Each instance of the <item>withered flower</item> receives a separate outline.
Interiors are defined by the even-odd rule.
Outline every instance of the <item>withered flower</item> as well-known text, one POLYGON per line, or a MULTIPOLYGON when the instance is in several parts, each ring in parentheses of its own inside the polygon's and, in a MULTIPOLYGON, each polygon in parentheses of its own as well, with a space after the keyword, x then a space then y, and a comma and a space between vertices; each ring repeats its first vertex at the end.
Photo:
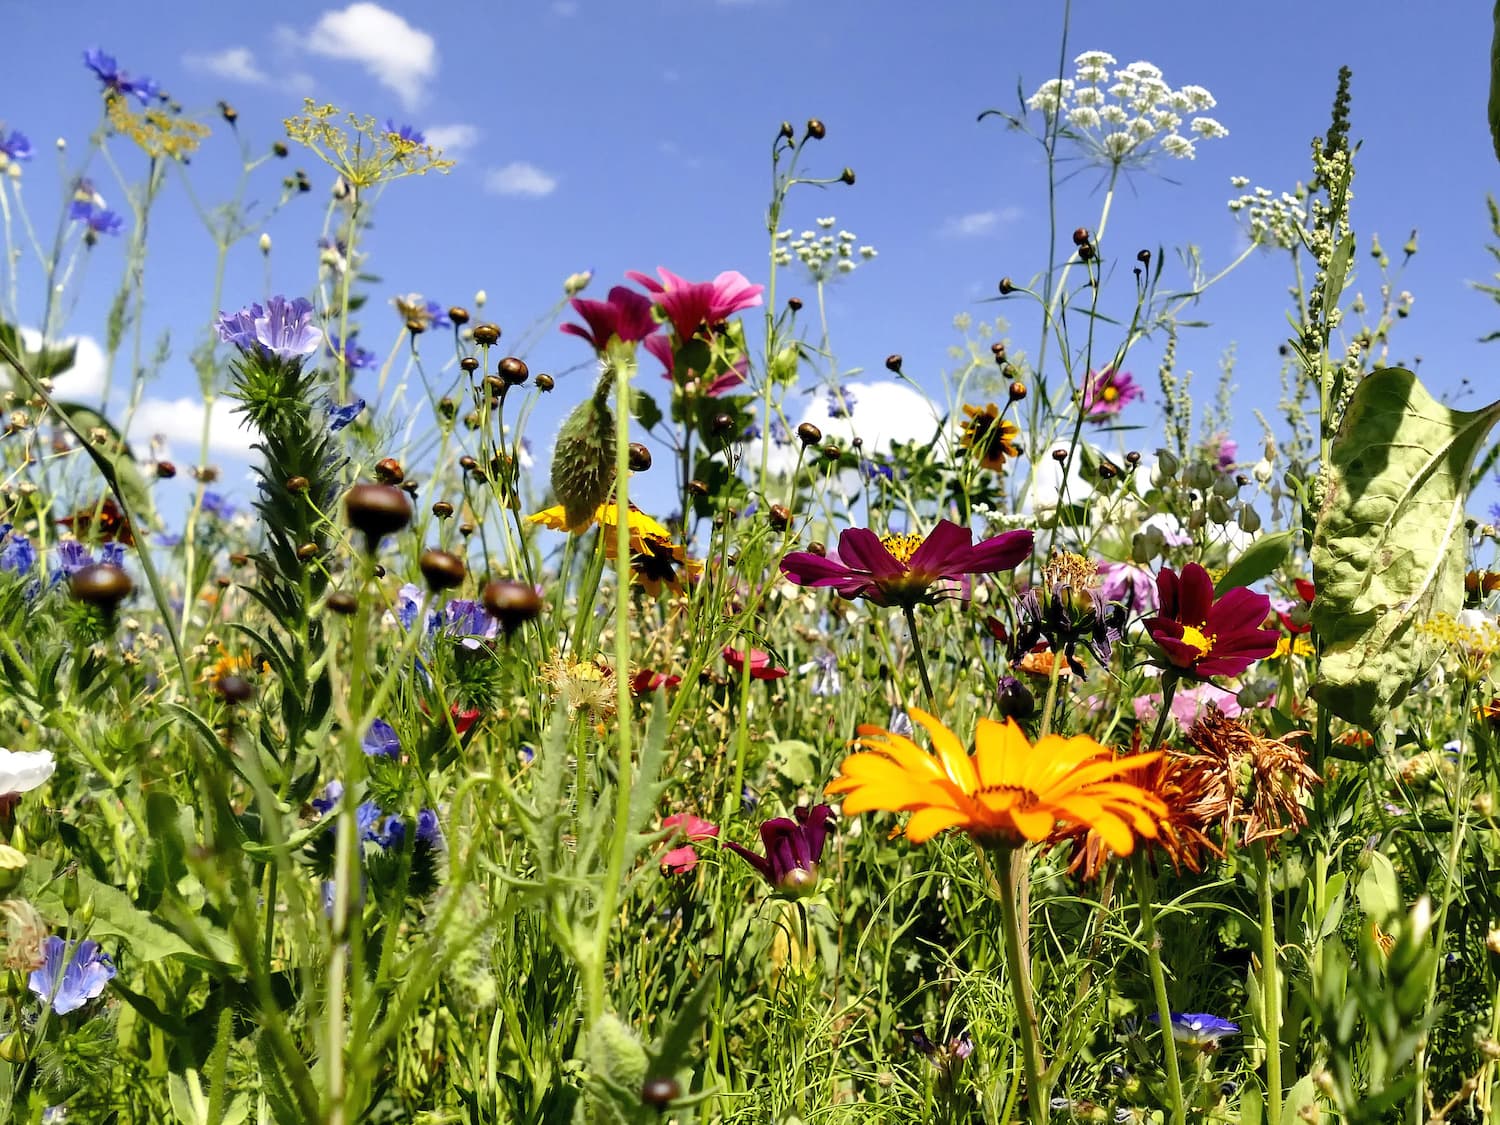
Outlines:
POLYGON ((1199 756, 1195 759, 1206 774, 1208 783, 1199 801, 1197 811, 1204 823, 1220 825, 1226 842, 1233 838, 1246 845, 1297 831, 1308 821, 1302 802, 1302 793, 1323 780, 1310 768, 1297 742, 1303 732, 1296 732, 1283 739, 1273 739, 1256 733, 1240 720, 1228 718, 1212 704, 1189 730, 1186 737, 1199 756))

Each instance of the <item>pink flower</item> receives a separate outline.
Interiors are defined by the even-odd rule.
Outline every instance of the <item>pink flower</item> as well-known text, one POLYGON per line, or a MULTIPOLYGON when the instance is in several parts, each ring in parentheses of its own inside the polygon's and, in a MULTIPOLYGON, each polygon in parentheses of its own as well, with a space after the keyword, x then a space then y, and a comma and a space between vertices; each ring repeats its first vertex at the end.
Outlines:
POLYGON ((660 327, 652 315, 652 305, 649 299, 621 285, 611 289, 607 301, 575 298, 571 301, 572 308, 585 320, 587 326, 569 323, 561 326, 561 331, 579 336, 590 342, 598 352, 603 352, 613 337, 628 343, 647 339, 660 327))
POLYGON ((1144 397, 1144 392, 1135 382, 1129 372, 1116 371, 1111 365, 1098 370, 1090 372, 1084 389, 1083 408, 1086 417, 1092 420, 1101 420, 1118 414, 1130 402, 1144 397))
MULTIPOLYGON (((1171 707, 1171 715, 1181 729, 1187 729, 1204 713, 1210 704, 1215 705, 1229 719, 1243 713, 1236 694, 1208 683, 1180 686, 1174 695, 1171 707)), ((1158 692, 1135 698, 1134 705, 1137 720, 1142 723, 1155 722, 1160 710, 1163 695, 1158 692)))
POLYGON ((698 858, 692 842, 716 838, 719 834, 719 827, 692 814, 675 814, 662 819, 662 829, 676 829, 670 838, 683 837, 690 842, 663 853, 660 862, 663 872, 674 875, 689 874, 696 866, 698 858))
MULTIPOLYGON (((744 383, 748 367, 748 358, 740 357, 734 361, 731 369, 719 375, 706 385, 699 384, 699 391, 708 396, 718 396, 744 383)), ((648 337, 644 342, 646 349, 659 359, 664 366, 663 377, 675 381, 673 342, 669 337, 662 335, 648 337)), ((684 377, 684 382, 698 378, 698 372, 689 370, 684 377)))
MULTIPOLYGON (((774 666, 770 655, 767 651, 751 648, 749 660, 749 674, 753 679, 766 680, 780 679, 788 674, 787 669, 774 666)), ((737 672, 745 669, 745 656, 741 651, 726 645, 722 651, 724 659, 737 672)))
POLYGON ((714 325, 725 320, 734 313, 761 304, 762 286, 752 284, 738 271, 723 271, 712 282, 690 282, 658 266, 662 284, 639 272, 628 272, 626 276, 641 285, 655 296, 657 304, 673 325, 674 332, 680 341, 691 339, 705 326, 712 335, 714 325))
POLYGON ((1102 562, 1096 567, 1101 580, 1100 593, 1106 601, 1122 603, 1134 611, 1155 611, 1158 607, 1156 577, 1145 568, 1130 563, 1102 562))

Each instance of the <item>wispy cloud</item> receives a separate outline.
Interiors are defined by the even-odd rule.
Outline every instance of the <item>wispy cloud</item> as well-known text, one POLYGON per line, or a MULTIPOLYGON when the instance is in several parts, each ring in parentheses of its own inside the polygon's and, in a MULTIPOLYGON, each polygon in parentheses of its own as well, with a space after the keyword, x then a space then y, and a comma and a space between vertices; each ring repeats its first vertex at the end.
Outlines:
MULTIPOLYGON (((174 442, 197 450, 202 438, 205 411, 203 399, 195 397, 184 397, 176 399, 146 398, 140 403, 131 421, 130 435, 137 438, 162 437, 169 445, 174 442)), ((244 427, 242 417, 234 412, 234 405, 223 398, 215 401, 209 420, 209 451, 215 455, 248 460, 254 456, 252 444, 260 439, 257 431, 244 427)))
POLYGON ((252 50, 242 46, 233 46, 218 51, 202 52, 188 52, 183 57, 184 64, 191 71, 231 81, 254 85, 264 85, 270 83, 270 76, 257 65, 252 50))
POLYGON ((996 233, 1001 227, 1016 222, 1023 214, 1019 207, 1009 206, 999 209, 974 212, 951 218, 944 223, 940 231, 944 237, 959 238, 982 238, 996 233))
POLYGON ((525 161, 517 161, 489 171, 485 178, 485 190, 493 194, 539 198, 549 195, 557 188, 558 178, 525 161))
POLYGON ((425 126, 422 131, 429 145, 441 151, 447 158, 455 158, 473 147, 480 140, 481 132, 475 125, 461 123, 425 126))
POLYGON ((359 63, 377 81, 394 92, 409 110, 421 100, 426 85, 437 74, 437 50, 433 36, 409 24, 403 17, 368 0, 359 0, 342 9, 324 12, 307 36, 303 46, 312 53, 334 59, 359 63))

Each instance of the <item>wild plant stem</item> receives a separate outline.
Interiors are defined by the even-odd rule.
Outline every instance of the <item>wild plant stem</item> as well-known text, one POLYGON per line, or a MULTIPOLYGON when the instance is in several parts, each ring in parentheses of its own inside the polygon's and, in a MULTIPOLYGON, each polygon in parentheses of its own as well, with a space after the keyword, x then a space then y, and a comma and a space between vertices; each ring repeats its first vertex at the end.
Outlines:
POLYGON ((909 629, 912 646, 924 691, 928 708, 935 712, 937 707, 935 696, 930 680, 919 635, 914 605, 905 605, 903 610, 909 629))
POLYGON ((1174 1125, 1185 1125, 1187 1121, 1176 1045, 1173 1033, 1172 1018, 1161 951, 1161 941, 1156 929, 1154 895, 1154 883, 1143 849, 1137 848, 1132 861, 1140 911, 1143 940, 1146 948, 1165 1061, 1170 1118, 1174 1125))
POLYGON ((1000 881, 1002 918, 1007 970, 1022 1040, 1022 1061, 1027 1091, 1028 1118, 1035 1125, 1046 1125, 1050 1111, 1050 1095, 1047 1085, 1046 1068, 1039 1041, 1039 1023, 1033 999, 1029 964, 1023 948, 1016 886, 1027 870, 1023 848, 1006 848, 1006 858, 1008 870, 1000 881))
POLYGON ((1269 859, 1264 841, 1253 844, 1253 855, 1256 868, 1261 934, 1261 962, 1260 979, 1266 1055, 1267 1121, 1278 1123, 1281 1119, 1283 1095, 1280 1034, 1281 1000, 1273 889, 1271 885, 1269 859))

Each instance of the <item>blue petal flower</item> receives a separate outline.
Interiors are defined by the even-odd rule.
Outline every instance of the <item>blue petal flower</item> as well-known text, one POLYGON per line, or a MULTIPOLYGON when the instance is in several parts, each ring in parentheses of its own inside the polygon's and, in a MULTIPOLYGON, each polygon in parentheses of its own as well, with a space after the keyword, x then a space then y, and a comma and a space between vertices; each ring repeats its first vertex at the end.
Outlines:
POLYGON ((362 749, 367 756, 381 756, 392 759, 398 759, 402 750, 400 740, 392 726, 383 719, 375 718, 362 741, 362 749))
POLYGON ((305 358, 317 351, 324 338, 322 330, 313 324, 314 314, 312 303, 302 296, 291 301, 279 295, 270 298, 264 308, 256 302, 234 314, 221 313, 216 326, 220 341, 232 344, 246 351, 258 349, 265 354, 288 360, 305 358))
POLYGON ((349 403, 338 405, 330 401, 327 407, 330 431, 336 432, 348 426, 366 408, 366 401, 361 398, 354 398, 349 403))
POLYGON ((77 1010, 89 1001, 101 995, 110 980, 116 976, 116 970, 110 957, 104 953, 97 942, 86 940, 79 943, 65 963, 64 959, 68 942, 55 935, 47 938, 44 944, 45 963, 30 974, 29 989, 44 1000, 50 1000, 54 1012, 61 1015, 77 1010))
MULTIPOLYGON (((1216 1046, 1221 1039, 1238 1034, 1240 1030, 1238 1025, 1210 1014, 1198 1013, 1172 1013, 1171 1020, 1173 1037, 1177 1042, 1198 1047, 1216 1046)), ((1152 1022, 1159 1023, 1159 1017, 1153 1013, 1150 1017, 1152 1022)))

